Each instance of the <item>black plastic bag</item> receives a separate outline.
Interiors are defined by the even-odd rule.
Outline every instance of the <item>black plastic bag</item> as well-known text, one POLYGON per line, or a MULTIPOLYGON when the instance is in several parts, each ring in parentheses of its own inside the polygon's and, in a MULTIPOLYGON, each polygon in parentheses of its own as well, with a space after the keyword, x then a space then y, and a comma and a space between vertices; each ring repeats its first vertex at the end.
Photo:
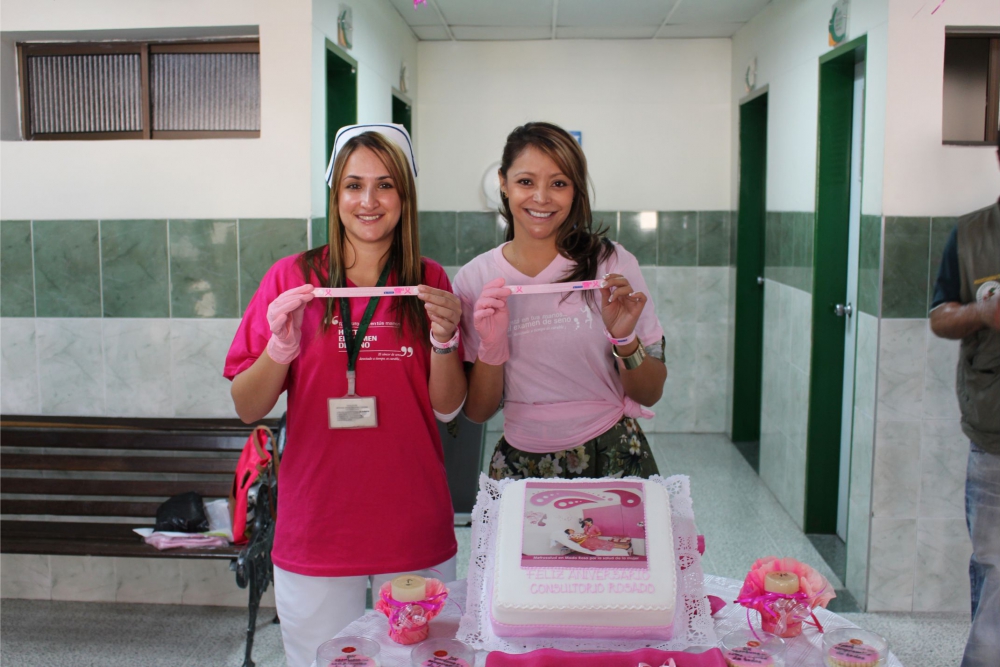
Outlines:
POLYGON ((159 506, 156 516, 155 531, 162 531, 196 533, 208 531, 209 527, 208 519, 205 512, 203 499, 197 492, 188 492, 171 497, 159 506))

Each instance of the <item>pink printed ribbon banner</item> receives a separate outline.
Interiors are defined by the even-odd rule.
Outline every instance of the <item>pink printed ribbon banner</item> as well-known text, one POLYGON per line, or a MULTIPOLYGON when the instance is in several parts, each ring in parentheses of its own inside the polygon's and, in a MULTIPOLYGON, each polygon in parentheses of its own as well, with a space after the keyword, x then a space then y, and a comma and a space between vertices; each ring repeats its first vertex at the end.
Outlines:
MULTIPOLYGON (((396 287, 360 287, 338 288, 317 288, 313 290, 313 296, 320 298, 338 298, 415 296, 417 292, 417 286, 398 286, 396 287)), ((600 289, 600 280, 591 280, 566 283, 554 283, 531 285, 507 285, 513 295, 561 293, 600 289)))
MULTIPOLYGON (((586 638, 500 637, 494 633, 490 617, 490 592, 492 588, 495 556, 496 526, 487 517, 498 517, 502 489, 517 480, 492 480, 481 474, 479 491, 472 519, 472 551, 467 579, 468 584, 466 606, 455 638, 481 650, 518 654, 545 648, 551 648, 569 651, 630 651, 645 647, 665 650, 680 651, 690 646, 711 646, 718 643, 710 607, 702 585, 704 579, 690 494, 690 481, 686 475, 675 475, 665 479, 657 475, 647 480, 664 486, 670 498, 671 518, 674 541, 677 586, 673 635, 670 640, 586 638)), ((578 500, 583 497, 575 493, 573 498, 539 495, 539 504, 526 503, 526 520, 544 521, 545 503, 578 500)), ((634 505, 638 512, 642 499, 623 498, 622 506, 634 505)), ((616 488, 623 489, 622 482, 639 481, 638 477, 616 480, 616 488)), ((540 480, 539 484, 557 486, 558 480, 540 480)), ((535 490, 540 494, 558 490, 540 487, 535 490)), ((604 493, 601 488, 587 490, 595 495, 604 493)))

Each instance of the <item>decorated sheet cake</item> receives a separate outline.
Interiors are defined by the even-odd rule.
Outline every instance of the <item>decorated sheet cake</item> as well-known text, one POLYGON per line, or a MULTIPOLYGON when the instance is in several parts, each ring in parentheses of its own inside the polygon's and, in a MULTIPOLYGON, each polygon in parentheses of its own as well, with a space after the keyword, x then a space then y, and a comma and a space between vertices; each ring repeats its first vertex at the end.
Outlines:
POLYGON ((676 594, 674 556, 669 499, 663 486, 645 481, 581 481, 571 484, 534 479, 517 481, 506 488, 500 503, 496 547, 496 566, 491 595, 492 627, 498 636, 547 636, 670 639, 676 594))
POLYGON ((674 650, 693 644, 711 644, 715 639, 708 603, 704 597, 697 533, 693 518, 688 477, 678 475, 667 479, 538 479, 493 481, 483 476, 473 516, 472 550, 469 568, 468 597, 457 638, 479 649, 518 653, 544 647, 572 650, 629 650, 646 646, 674 650))

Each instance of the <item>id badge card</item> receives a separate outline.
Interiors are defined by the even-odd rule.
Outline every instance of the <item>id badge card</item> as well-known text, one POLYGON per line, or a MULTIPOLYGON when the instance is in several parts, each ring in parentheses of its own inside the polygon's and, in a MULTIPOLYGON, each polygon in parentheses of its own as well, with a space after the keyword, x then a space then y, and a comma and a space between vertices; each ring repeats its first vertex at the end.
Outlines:
POLYGON ((373 428, 378 426, 375 397, 364 397, 351 395, 340 398, 328 398, 329 429, 373 428))

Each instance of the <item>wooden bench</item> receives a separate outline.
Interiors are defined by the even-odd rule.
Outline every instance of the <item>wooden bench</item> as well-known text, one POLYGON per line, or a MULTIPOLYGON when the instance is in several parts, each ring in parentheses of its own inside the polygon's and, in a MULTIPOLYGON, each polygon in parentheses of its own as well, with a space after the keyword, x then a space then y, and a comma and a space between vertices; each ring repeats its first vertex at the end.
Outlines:
MULTIPOLYGON (((169 419, 56 418, 4 416, 0 422, 0 466, 4 472, 0 500, 0 552, 19 554, 160 558, 229 559, 239 588, 248 588, 248 619, 244 667, 252 667, 251 653, 260 600, 274 576, 270 556, 274 530, 268 503, 275 489, 263 486, 257 498, 254 536, 244 547, 170 549, 161 551, 147 544, 132 529, 153 526, 158 506, 170 496, 194 490, 206 499, 225 498, 229 494, 236 463, 251 428, 237 420, 169 419)), ((267 424, 276 430, 278 425, 272 421, 267 424)))

